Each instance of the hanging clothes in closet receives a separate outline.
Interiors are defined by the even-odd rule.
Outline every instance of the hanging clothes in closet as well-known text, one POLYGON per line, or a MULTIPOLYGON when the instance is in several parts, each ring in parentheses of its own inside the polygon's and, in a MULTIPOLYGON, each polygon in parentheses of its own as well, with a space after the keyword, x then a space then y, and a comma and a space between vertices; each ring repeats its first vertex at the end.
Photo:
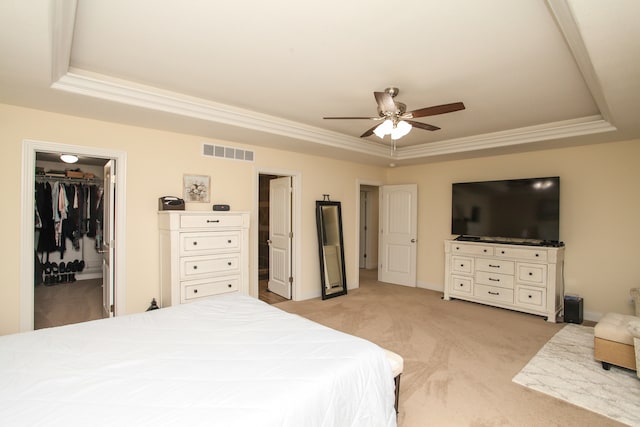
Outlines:
POLYGON ((53 252, 59 252, 61 261, 67 249, 67 240, 69 240, 75 249, 79 249, 81 240, 84 235, 91 237, 99 237, 100 229, 99 225, 103 219, 103 188, 100 184, 72 182, 67 180, 44 179, 40 178, 36 181, 35 196, 35 227, 39 231, 37 239, 36 251, 41 254, 45 272, 45 277, 51 281, 43 280, 45 284, 54 284, 60 281, 75 281, 75 275, 63 274, 58 273, 81 271, 84 266, 84 260, 74 260, 72 268, 69 261, 66 267, 62 261, 59 265, 48 262, 49 254, 53 252))
POLYGON ((60 181, 47 180, 36 183, 36 219, 36 229, 40 225, 40 233, 37 248, 37 252, 46 253, 59 251, 62 258, 66 249, 66 239, 70 239, 74 247, 78 247, 79 239, 84 235, 95 238, 98 230, 97 224, 101 224, 103 219, 103 186, 98 184, 68 183, 60 181))

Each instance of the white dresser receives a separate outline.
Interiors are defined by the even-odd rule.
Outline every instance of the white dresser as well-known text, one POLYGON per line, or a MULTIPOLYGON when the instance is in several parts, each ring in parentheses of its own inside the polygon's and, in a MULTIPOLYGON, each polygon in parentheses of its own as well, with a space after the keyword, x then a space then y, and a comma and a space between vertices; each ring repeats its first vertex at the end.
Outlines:
POLYGON ((564 255, 564 247, 550 247, 498 244, 478 242, 463 242, 448 239, 445 243, 445 280, 444 299, 449 300, 454 298, 545 316, 549 322, 555 322, 557 317, 563 313, 564 288, 562 272, 564 255))
POLYGON ((248 250, 249 214, 245 212, 162 211, 158 213, 160 257, 160 280, 161 288, 160 303, 161 307, 189 302, 195 299, 222 293, 233 292, 249 293, 248 250))

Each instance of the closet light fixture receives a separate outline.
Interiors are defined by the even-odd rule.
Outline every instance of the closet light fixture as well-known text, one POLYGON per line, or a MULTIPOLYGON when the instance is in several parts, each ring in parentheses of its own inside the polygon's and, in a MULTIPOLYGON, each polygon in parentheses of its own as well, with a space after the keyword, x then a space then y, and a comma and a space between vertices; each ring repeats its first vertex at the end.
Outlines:
POLYGON ((66 163, 75 163, 78 161, 78 157, 76 155, 68 154, 64 154, 60 155, 60 157, 61 160, 66 163))

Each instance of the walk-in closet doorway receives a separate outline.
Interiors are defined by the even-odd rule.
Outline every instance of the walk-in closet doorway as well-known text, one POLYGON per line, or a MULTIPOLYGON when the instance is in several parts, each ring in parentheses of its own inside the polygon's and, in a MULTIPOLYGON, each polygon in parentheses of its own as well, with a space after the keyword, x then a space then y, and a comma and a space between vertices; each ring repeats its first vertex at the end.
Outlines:
POLYGON ((70 163, 64 162, 60 154, 37 152, 36 156, 35 179, 35 235, 34 241, 36 255, 34 262, 34 329, 38 329, 100 319, 108 316, 104 309, 103 297, 103 260, 102 243, 104 236, 105 205, 104 168, 109 159, 81 156, 69 153, 76 162, 70 163))
POLYGON ((23 331, 91 320, 125 313, 124 255, 126 152, 27 140, 23 142, 22 201, 22 238, 20 327, 23 331), (54 231, 43 228, 43 216, 51 228, 55 221, 48 220, 48 211, 42 203, 46 198, 50 198, 48 206, 54 208, 54 215, 71 216, 73 221, 58 219, 54 231), (77 163, 65 164, 59 160, 60 154, 75 154, 79 159, 77 163), (52 188, 64 191, 64 195, 57 191, 51 192, 52 188), (105 182, 105 172, 109 178, 105 182), (57 196, 57 204, 52 200, 57 196))

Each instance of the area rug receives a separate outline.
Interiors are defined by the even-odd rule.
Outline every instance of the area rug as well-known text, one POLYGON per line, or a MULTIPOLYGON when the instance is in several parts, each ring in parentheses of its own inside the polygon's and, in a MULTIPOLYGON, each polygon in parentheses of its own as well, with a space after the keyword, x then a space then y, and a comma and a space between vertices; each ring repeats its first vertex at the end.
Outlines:
POLYGON ((613 367, 608 371, 604 370, 599 362, 593 359, 593 328, 573 324, 569 324, 552 337, 518 374, 513 378, 513 382, 565 401, 631 426, 640 426, 640 380, 634 371, 613 367))

